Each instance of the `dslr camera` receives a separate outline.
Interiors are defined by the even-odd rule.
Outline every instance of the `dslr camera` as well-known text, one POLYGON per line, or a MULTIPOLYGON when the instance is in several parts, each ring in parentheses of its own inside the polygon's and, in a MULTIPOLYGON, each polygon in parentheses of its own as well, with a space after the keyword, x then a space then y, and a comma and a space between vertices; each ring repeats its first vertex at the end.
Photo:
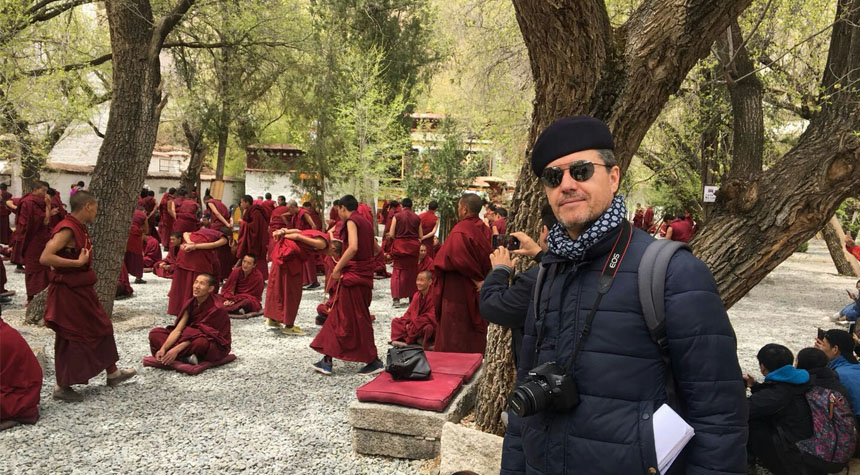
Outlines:
POLYGON ((579 404, 580 400, 575 380, 571 375, 566 374, 565 368, 555 362, 547 362, 531 370, 523 383, 515 388, 509 399, 509 405, 515 414, 520 417, 527 417, 548 409, 560 412, 566 411, 574 408, 579 404))

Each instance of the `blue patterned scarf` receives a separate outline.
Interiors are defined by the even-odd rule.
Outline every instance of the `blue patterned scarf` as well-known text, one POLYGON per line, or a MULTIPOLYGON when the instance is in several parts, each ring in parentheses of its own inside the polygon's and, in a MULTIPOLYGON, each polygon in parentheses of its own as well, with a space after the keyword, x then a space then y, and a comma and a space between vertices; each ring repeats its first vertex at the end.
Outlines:
POLYGON ((556 223, 549 232, 547 239, 550 253, 578 262, 582 260, 586 251, 600 239, 612 230, 618 227, 626 216, 627 212, 624 200, 622 195, 616 195, 608 209, 576 239, 571 239, 567 231, 561 223, 556 223))

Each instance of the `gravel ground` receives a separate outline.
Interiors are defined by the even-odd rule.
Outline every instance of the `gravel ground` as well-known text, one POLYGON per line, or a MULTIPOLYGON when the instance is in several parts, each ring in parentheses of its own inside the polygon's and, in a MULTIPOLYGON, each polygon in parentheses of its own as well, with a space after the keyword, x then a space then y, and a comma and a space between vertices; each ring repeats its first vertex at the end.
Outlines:
MULTIPOLYGON (((233 321, 233 351, 238 357, 237 361, 194 377, 140 366, 140 359, 149 353, 147 334, 152 325, 167 326, 173 319, 165 315, 169 282, 148 274, 146 285, 134 285, 135 297, 117 302, 115 330, 122 366, 136 366, 140 374, 129 383, 116 388, 106 388, 101 375, 80 390, 88 399, 79 405, 54 401, 49 397, 53 386, 53 333, 47 329, 23 325, 23 274, 12 273, 14 266, 7 266, 10 289, 19 290, 13 304, 3 307, 3 318, 21 331, 33 348, 43 349, 48 358, 41 403, 41 420, 34 426, 20 426, 0 433, 0 473, 231 473, 245 470, 254 473, 419 473, 424 462, 360 456, 351 450, 347 408, 357 387, 368 379, 355 373, 362 365, 335 361, 335 374, 329 378, 314 373, 308 366, 320 357, 307 346, 319 328, 312 323, 323 292, 313 290, 304 294, 297 322, 309 335, 301 337, 285 337, 265 330, 262 318, 233 321)), ((754 353, 763 345, 772 341, 787 344, 794 352, 813 343, 816 328, 831 325, 821 320, 847 304, 846 288, 853 288, 854 278, 838 277, 822 242, 812 240, 808 254, 794 254, 729 311, 739 342, 739 357, 743 371, 759 375, 754 353)), ((376 316, 374 327, 379 354, 384 357, 391 321, 405 310, 391 308, 388 280, 377 280, 371 310, 376 316)))

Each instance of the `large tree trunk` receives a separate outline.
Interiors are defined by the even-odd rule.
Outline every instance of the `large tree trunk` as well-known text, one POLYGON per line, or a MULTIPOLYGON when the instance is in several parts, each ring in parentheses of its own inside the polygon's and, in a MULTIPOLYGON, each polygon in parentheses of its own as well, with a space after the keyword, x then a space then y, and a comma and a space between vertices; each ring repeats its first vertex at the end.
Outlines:
POLYGON ((195 0, 180 0, 169 14, 158 21, 154 20, 149 0, 106 0, 105 4, 110 30, 113 59, 113 94, 107 128, 94 172, 90 189, 99 199, 99 212, 92 230, 94 249, 94 267, 99 279, 95 287, 106 312, 111 315, 120 268, 138 192, 142 187, 154 148, 161 110, 163 106, 159 55, 165 38, 191 6, 195 0))
POLYGON ((844 240, 845 234, 838 218, 834 215, 830 219, 823 229, 822 233, 835 266, 839 275, 851 276, 860 277, 860 262, 847 252, 844 245, 844 240))
POLYGON ((188 166, 182 173, 180 177, 180 187, 190 190, 200 186, 200 176, 207 150, 206 144, 204 144, 202 127, 193 128, 186 119, 182 124, 183 131, 190 151, 190 157, 188 166))
POLYGON ((823 227, 842 201, 853 194, 860 183, 860 142, 854 132, 860 123, 860 103, 853 88, 845 88, 844 84, 855 84, 860 78, 860 31, 854 27, 860 19, 860 0, 840 0, 831 40, 831 44, 822 84, 822 109, 812 120, 795 147, 761 175, 760 179, 720 191, 713 216, 692 242, 695 252, 712 270, 725 305, 729 308, 801 245, 823 227))
MULTIPOLYGON (((689 0, 681 4, 656 0, 645 0, 623 26, 613 31, 603 0, 513 0, 519 25, 528 50, 535 84, 535 100, 527 156, 540 132, 554 120, 565 116, 588 114, 606 121, 614 134, 616 155, 623 172, 627 169, 643 138, 660 113, 671 94, 675 93, 696 62, 707 56, 715 38, 750 4, 752 0, 689 0)), ((533 232, 539 228, 539 209, 545 201, 545 194, 526 161, 521 170, 511 209, 528 211, 514 213, 511 225, 514 230, 533 232)), ((506 357, 501 350, 505 345, 497 345, 495 350, 487 352, 485 362, 490 368, 481 382, 477 411, 499 415, 505 406, 491 392, 512 386, 510 372, 501 373, 492 371, 506 357)), ((494 417, 483 417, 490 425, 479 424, 480 429, 498 432, 494 417)))

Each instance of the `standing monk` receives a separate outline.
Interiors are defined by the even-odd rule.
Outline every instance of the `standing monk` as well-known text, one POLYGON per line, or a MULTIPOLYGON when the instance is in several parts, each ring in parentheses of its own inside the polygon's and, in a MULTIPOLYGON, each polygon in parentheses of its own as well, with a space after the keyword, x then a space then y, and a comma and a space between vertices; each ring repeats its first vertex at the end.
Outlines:
MULTIPOLYGON (((308 230, 317 230, 316 226, 307 208, 298 206, 296 201, 289 201, 288 206, 293 214, 293 227, 301 231, 308 230)), ((304 285, 304 289, 315 289, 320 287, 317 277, 316 261, 313 257, 303 262, 302 279, 304 285)))
POLYGON ((244 313, 255 313, 261 310, 262 296, 264 285, 263 277, 256 268, 257 257, 250 254, 243 257, 240 267, 233 268, 220 292, 224 300, 223 306, 229 314, 244 313))
POLYGON ((40 263, 40 258, 45 247, 51 236, 49 225, 51 217, 50 197, 47 196, 48 184, 42 181, 37 181, 31 193, 25 196, 19 203, 18 224, 20 231, 16 229, 20 236, 20 242, 16 243, 20 245, 25 271, 25 282, 28 302, 38 293, 48 286, 48 267, 40 263))
POLYGON ((253 199, 250 195, 246 195, 241 198, 240 205, 243 212, 240 226, 236 256, 237 259, 241 259, 248 254, 252 254, 258 257, 256 266, 265 280, 268 278, 268 271, 266 259, 269 238, 268 229, 268 216, 262 206, 253 204, 253 199))
POLYGON ((136 205, 142 208, 146 213, 149 232, 148 234, 156 238, 159 238, 156 226, 156 221, 155 216, 157 205, 154 195, 154 192, 145 188, 141 192, 140 197, 136 205))
POLYGON ((170 246, 170 237, 173 232, 173 227, 176 216, 175 215, 175 208, 172 204, 176 190, 175 188, 170 188, 162 197, 159 206, 160 219, 158 229, 162 246, 167 250, 170 246))
MULTIPOLYGON (((209 219, 208 228, 219 230, 225 227, 232 230, 232 222, 228 208, 224 205, 222 201, 214 198, 207 194, 204 202, 206 206, 209 219)), ((215 276, 219 283, 228 276, 236 261, 229 245, 219 247, 217 252, 220 270, 220 275, 215 276)))
POLYGON ((462 196, 459 201, 457 210, 460 221, 453 228, 434 259, 437 291, 436 296, 437 300, 436 307, 438 327, 434 351, 472 353, 484 353, 486 346, 487 322, 479 315, 479 287, 491 268, 489 258, 491 251, 491 231, 477 216, 481 210, 481 200, 477 195, 469 193, 462 196))
POLYGON ((390 251, 393 262, 393 270, 390 283, 394 307, 400 306, 400 298, 411 298, 417 291, 416 282, 418 271, 418 259, 420 244, 420 237, 424 235, 420 219, 412 210, 412 200, 405 197, 402 201, 402 209, 393 216, 388 236, 392 243, 390 251))
POLYGON ((332 358, 367 363, 360 371, 361 374, 377 374, 384 370, 384 366, 378 358, 374 338, 371 316, 369 310, 372 296, 373 278, 373 254, 379 250, 372 228, 374 223, 355 211, 359 208, 355 196, 347 195, 340 199, 339 213, 341 218, 345 223, 341 237, 345 251, 331 273, 331 279, 337 282, 337 297, 322 328, 309 346, 324 355, 323 359, 312 365, 315 371, 328 375, 332 374, 332 358))
POLYGON ((428 210, 420 214, 419 217, 421 224, 423 235, 421 239, 422 244, 426 245, 428 254, 432 258, 435 254, 433 247, 433 239, 438 229, 438 218, 436 214, 438 207, 437 201, 433 200, 428 205, 428 210))
POLYGON ((143 280, 144 262, 144 251, 143 236, 148 234, 148 226, 146 213, 142 207, 138 207, 134 211, 126 247, 126 252, 124 258, 124 263, 129 274, 135 276, 135 284, 143 284, 147 283, 143 280))
POLYGON ((89 380, 104 370, 107 375, 107 386, 115 386, 135 375, 135 369, 119 370, 116 365, 118 355, 111 321, 102 307, 94 288, 97 278, 92 268, 92 243, 85 226, 94 221, 98 208, 98 201, 90 192, 79 190, 70 199, 72 212, 56 226, 41 256, 41 264, 51 268, 50 281, 47 294, 45 316, 45 325, 55 331, 55 364, 57 385, 53 393, 54 399, 69 401, 80 401, 84 398, 70 387, 75 384, 87 384, 89 380))
POLYGON ((175 232, 180 232, 184 233, 197 231, 200 227, 200 223, 198 218, 199 206, 196 200, 187 197, 187 191, 181 187, 177 193, 178 197, 174 201, 175 212, 176 220, 173 227, 175 232))
POLYGON ((10 244, 11 232, 9 216, 11 215, 11 210, 6 204, 7 201, 12 199, 12 195, 7 190, 7 183, 0 183, 0 243, 8 245, 10 244))
POLYGON ((214 276, 204 273, 197 276, 192 287, 192 297, 185 302, 173 325, 164 328, 158 327, 152 329, 149 334, 149 341, 152 354, 161 364, 168 365, 179 359, 195 365, 202 361, 217 362, 223 359, 229 354, 231 347, 231 326, 229 317, 225 309, 216 303, 213 293, 217 284, 214 276))
POLYGON ((219 266, 215 249, 228 243, 226 236, 231 231, 223 227, 221 231, 205 228, 195 232, 188 232, 183 234, 183 242, 178 253, 170 290, 168 294, 168 314, 177 316, 192 295, 194 282, 198 275, 203 274, 216 275, 219 270, 219 266))
POLYGON ((0 318, 0 431, 21 423, 28 424, 33 424, 39 419, 39 409, 40 393, 42 386, 43 372, 31 348, 18 331, 13 328, 0 318))
POLYGON ((506 224, 507 212, 505 208, 497 207, 495 211, 496 218, 491 225, 492 231, 494 235, 502 235, 506 234, 506 224))
POLYGON ((305 261, 314 260, 315 255, 328 247, 329 237, 326 233, 311 229, 306 230, 282 229, 274 232, 275 245, 272 251, 272 267, 268 282, 264 314, 267 326, 274 329, 281 329, 283 334, 292 335, 304 335, 302 329, 294 324, 302 296, 302 272, 305 261))
POLYGON ((277 203, 272 199, 272 194, 268 192, 265 195, 265 199, 260 204, 266 211, 268 217, 270 217, 273 210, 277 207, 277 203))

